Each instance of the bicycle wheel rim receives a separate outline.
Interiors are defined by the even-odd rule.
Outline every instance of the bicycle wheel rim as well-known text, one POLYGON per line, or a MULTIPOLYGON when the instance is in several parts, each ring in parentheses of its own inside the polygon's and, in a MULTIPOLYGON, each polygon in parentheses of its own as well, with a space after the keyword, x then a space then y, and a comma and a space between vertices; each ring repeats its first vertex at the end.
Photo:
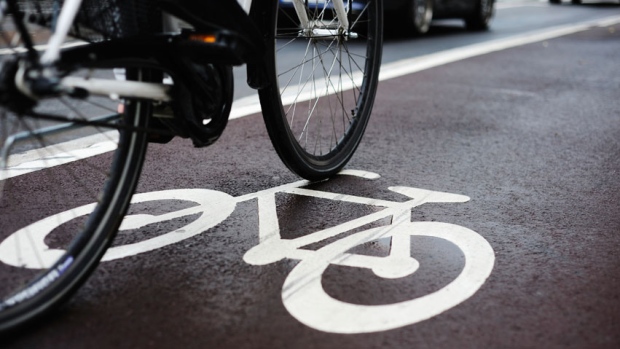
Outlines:
POLYGON ((107 188, 98 204, 88 218, 88 222, 72 241, 60 258, 56 262, 33 279, 22 289, 12 293, 10 297, 3 299, 0 311, 0 332, 16 328, 48 312, 66 300, 86 279, 95 267, 114 237, 116 230, 125 211, 130 197, 127 193, 133 192, 139 171, 141 154, 137 154, 145 147, 140 137, 126 137, 129 139, 120 141, 118 150, 115 155, 116 163, 111 171, 112 175, 106 184, 107 188))
POLYGON ((269 42, 274 44, 268 51, 270 87, 259 91, 264 118, 272 143, 283 161, 291 170, 308 179, 321 179, 334 175, 348 162, 361 140, 371 113, 376 93, 381 56, 382 34, 382 6, 380 1, 366 1, 361 8, 350 1, 347 8, 350 30, 348 35, 323 35, 328 30, 336 25, 330 0, 320 6, 310 0, 307 11, 314 24, 311 37, 300 36, 300 25, 295 22, 296 15, 289 9, 278 7, 276 21, 269 42))
MULTIPOLYGON (((111 242, 125 212, 137 182, 146 149, 146 133, 131 130, 146 127, 150 113, 149 102, 125 101, 95 97, 80 100, 64 97, 61 101, 49 99, 41 102, 34 110, 17 113, 3 109, 0 115, 0 146, 4 153, 0 167, 0 332, 13 330, 47 313, 67 299, 85 280, 94 268, 111 242), (103 114, 108 116, 98 121, 104 125, 66 128, 70 118, 91 121, 103 114), (70 208, 94 201, 87 215, 70 214, 70 208), (66 211, 72 216, 62 222, 45 223, 45 218, 66 211), (60 121, 42 120, 39 115, 71 117, 60 121), (124 112, 118 113, 120 103, 124 103, 124 112), (11 144, 14 135, 20 135, 17 142, 11 144), (46 230, 57 223, 58 227, 46 230)), ((112 70, 88 69, 71 71, 71 75, 102 74, 114 79, 112 70)), ((133 80, 148 80, 144 69, 127 70, 127 78, 133 80)), ((7 66, 9 60, 4 56, 0 64, 7 66)), ((20 60, 22 56, 10 54, 13 59, 20 60)))

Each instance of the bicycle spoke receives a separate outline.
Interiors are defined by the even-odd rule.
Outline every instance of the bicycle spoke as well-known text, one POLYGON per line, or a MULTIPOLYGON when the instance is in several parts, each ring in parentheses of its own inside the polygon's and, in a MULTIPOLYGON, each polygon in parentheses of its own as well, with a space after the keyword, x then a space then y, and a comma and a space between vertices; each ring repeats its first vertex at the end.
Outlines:
POLYGON ((264 109, 281 117, 265 118, 270 136, 280 156, 289 167, 306 178, 322 178, 328 173, 332 174, 346 163, 357 146, 367 122, 374 98, 380 61, 381 31, 381 2, 369 0, 362 7, 349 1, 335 6, 335 0, 320 1, 310 0, 305 2, 308 25, 303 28, 299 23, 296 31, 288 30, 298 9, 290 5, 278 12, 286 22, 285 29, 278 28, 274 37, 274 57, 281 60, 275 66, 275 76, 279 90, 259 91, 264 109), (336 8, 343 5, 349 26, 343 32, 336 8), (295 37, 284 37, 294 32, 295 37), (282 135, 282 126, 288 131, 282 135), (279 125, 272 128, 271 123, 279 125))

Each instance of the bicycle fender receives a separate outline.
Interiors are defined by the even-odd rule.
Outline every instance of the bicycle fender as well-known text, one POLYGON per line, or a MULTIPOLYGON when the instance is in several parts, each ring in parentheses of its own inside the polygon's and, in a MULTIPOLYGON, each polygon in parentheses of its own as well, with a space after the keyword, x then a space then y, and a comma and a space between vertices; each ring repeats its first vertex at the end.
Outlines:
MULTIPOLYGON (((261 47, 267 47, 268 40, 272 39, 272 33, 275 29, 276 23, 276 16, 278 0, 253 0, 251 6, 249 16, 251 20, 256 26, 260 32, 260 36, 263 40, 261 47)), ((256 89, 261 89, 269 86, 268 72, 266 58, 263 50, 261 57, 257 57, 257 59, 247 64, 247 82, 250 87, 256 89)))

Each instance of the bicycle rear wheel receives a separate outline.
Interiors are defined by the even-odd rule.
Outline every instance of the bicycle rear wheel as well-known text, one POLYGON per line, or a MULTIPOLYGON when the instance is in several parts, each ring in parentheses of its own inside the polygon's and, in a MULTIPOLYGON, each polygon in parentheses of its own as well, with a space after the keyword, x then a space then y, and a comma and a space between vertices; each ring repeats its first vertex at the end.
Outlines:
MULTIPOLYGON (((118 100, 100 97, 75 98, 60 96, 39 101, 34 108, 4 108, 19 95, 8 86, 13 79, 5 79, 0 114, 0 145, 2 152, 0 163, 0 333, 13 329, 45 314, 68 298, 85 280, 95 267, 112 240, 126 211, 137 182, 146 150, 146 132, 136 131, 147 126, 151 108, 149 102, 126 100, 121 114, 118 100), (71 218, 46 237, 34 223, 46 217, 91 202, 89 215, 71 218)), ((14 75, 13 63, 26 60, 17 47, 22 41, 10 22, 1 24, 2 36, 6 41, 1 49, 0 62, 4 73, 14 75)), ((111 69, 91 69, 71 70, 70 76, 91 76, 115 78, 111 69)), ((127 80, 148 80, 148 70, 139 68, 127 69, 127 80)), ((38 27, 32 29, 33 37, 46 37, 50 33, 38 27)))
POLYGON ((279 2, 273 30, 269 34, 267 53, 269 87, 259 90, 260 99, 267 130, 275 149, 288 168, 302 177, 312 180, 328 178, 341 170, 353 155, 363 135, 371 113, 376 93, 381 60, 383 25, 381 0, 353 1, 345 2, 349 25, 348 33, 342 31, 331 0, 323 1, 311 0, 306 2, 306 10, 309 20, 309 26, 303 29, 292 7, 279 2))

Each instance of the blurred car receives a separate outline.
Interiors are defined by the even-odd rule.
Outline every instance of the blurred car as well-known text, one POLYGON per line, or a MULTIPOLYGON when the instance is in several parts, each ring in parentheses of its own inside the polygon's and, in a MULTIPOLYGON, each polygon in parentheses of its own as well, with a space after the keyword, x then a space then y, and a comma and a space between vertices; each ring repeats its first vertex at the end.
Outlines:
MULTIPOLYGON (((390 29, 394 29, 404 34, 423 34, 427 32, 433 19, 463 19, 467 28, 471 30, 487 30, 494 12, 495 0, 384 0, 385 23, 390 29)), ((333 8, 332 0, 308 0, 308 6, 321 8, 325 6, 333 8)), ((365 0, 352 0, 351 8, 354 12, 363 10, 365 0)), ((293 0, 279 0, 281 8, 293 9, 293 0)), ((345 6, 349 6, 348 0, 344 0, 345 6)))
POLYGON ((478 31, 489 29, 489 25, 494 12, 495 0, 384 0, 384 11, 387 24, 404 33, 423 34, 427 32, 433 19, 463 19, 467 29, 478 31))

